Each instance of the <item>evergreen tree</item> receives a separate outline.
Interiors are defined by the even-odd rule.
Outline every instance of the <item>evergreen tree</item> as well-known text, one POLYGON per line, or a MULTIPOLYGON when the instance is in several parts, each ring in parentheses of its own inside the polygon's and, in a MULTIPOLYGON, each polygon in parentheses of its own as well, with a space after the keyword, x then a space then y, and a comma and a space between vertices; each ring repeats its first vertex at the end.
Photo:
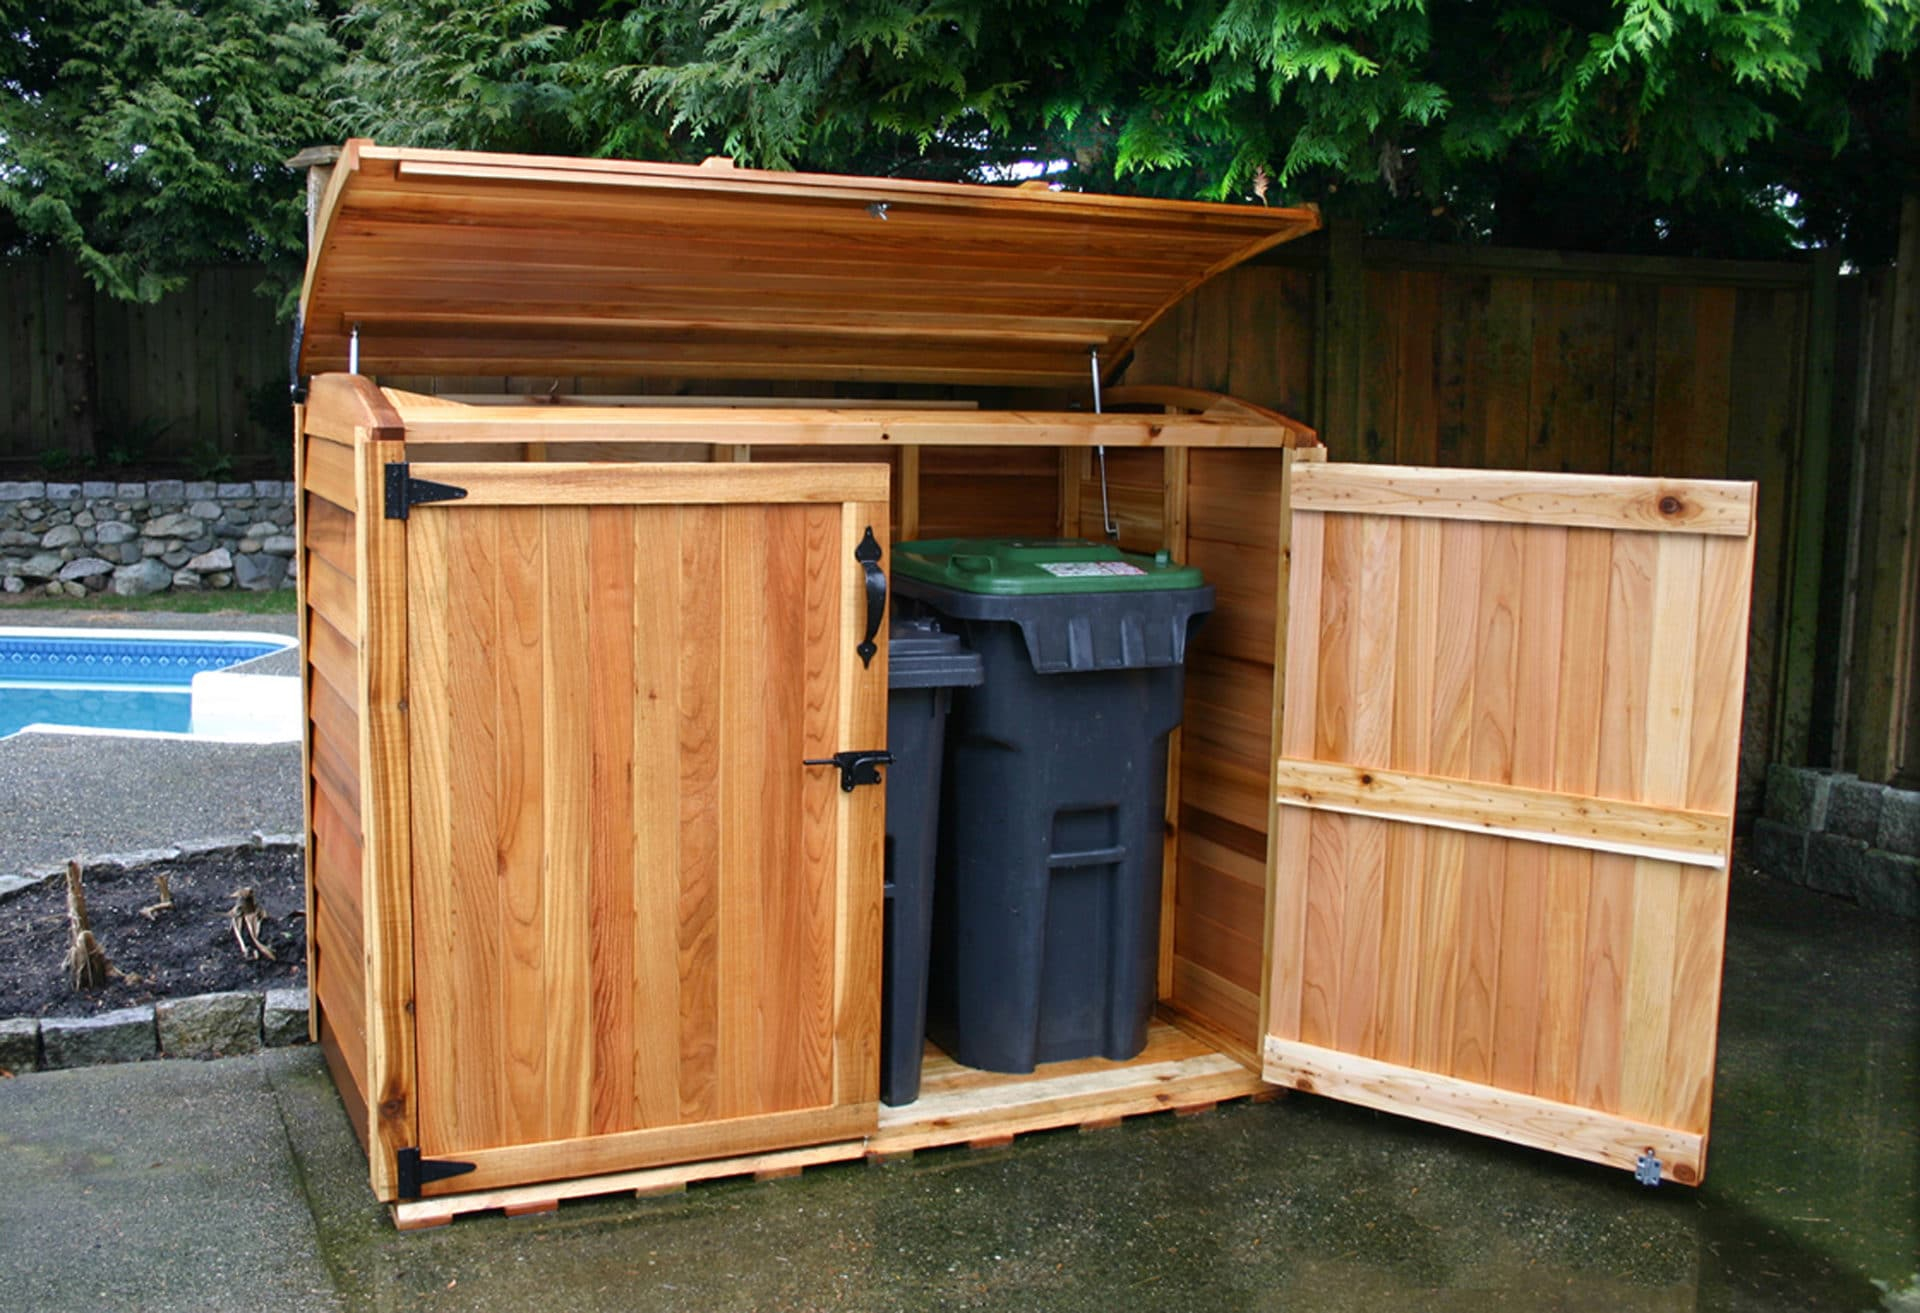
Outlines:
POLYGON ((294 268, 304 241, 301 181, 280 162, 306 145, 332 138, 335 129, 316 90, 341 53, 312 0, 70 0, 58 6, 0 2, 0 249, 53 248, 67 251, 94 285, 124 299, 151 301, 181 283, 184 271, 198 264, 236 260, 267 261, 294 268))

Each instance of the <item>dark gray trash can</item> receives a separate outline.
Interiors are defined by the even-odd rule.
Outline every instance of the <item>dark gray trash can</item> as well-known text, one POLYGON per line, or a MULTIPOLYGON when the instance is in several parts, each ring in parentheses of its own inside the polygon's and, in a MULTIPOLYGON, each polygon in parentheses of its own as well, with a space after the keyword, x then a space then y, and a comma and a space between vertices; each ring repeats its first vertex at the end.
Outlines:
POLYGON ((928 1025, 935 1040, 965 1065, 1003 1072, 1029 1072, 1039 1063, 1087 1057, 1131 1058, 1145 1047, 1156 991, 1168 735, 1181 719, 1185 644, 1214 599, 1197 570, 1091 542, 942 540, 898 544, 893 555, 894 594, 936 614, 982 656, 984 683, 958 696, 950 718, 928 1025))
POLYGON ((896 615, 890 624, 888 746, 894 761, 885 771, 886 809, 881 1100, 888 1105, 908 1104, 918 1097, 926 1015, 929 949, 935 881, 935 851, 941 790, 944 730, 954 689, 981 683, 981 659, 930 618, 902 618, 896 615))

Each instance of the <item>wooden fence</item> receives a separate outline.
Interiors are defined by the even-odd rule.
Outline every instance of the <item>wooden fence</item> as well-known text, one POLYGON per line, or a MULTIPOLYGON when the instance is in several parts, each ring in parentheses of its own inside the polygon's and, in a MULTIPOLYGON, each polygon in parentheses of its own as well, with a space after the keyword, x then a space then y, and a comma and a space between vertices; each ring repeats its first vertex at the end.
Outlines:
POLYGON ((73 435, 72 415, 90 404, 100 434, 95 458, 113 465, 155 459, 174 464, 214 464, 221 455, 239 463, 292 461, 286 392, 291 325, 278 319, 274 301, 254 291, 264 278, 261 269, 241 266, 205 268, 192 274, 185 288, 151 305, 128 304, 91 291, 64 262, 50 256, 0 260, 0 461, 35 468, 63 452, 85 454, 84 440, 73 435), (90 380, 90 397, 80 394, 80 380, 90 380))
MULTIPOLYGON (((1920 772, 1920 718, 1909 714, 1916 684, 1913 405, 1914 332, 1888 272, 1841 279, 1836 262, 1754 263, 1603 257, 1367 241, 1340 225, 1207 284, 1143 339, 1126 381, 1179 383, 1229 392, 1313 422, 1338 460, 1757 480, 1761 493, 1740 780, 1744 808, 1755 805, 1767 761, 1847 766, 1879 780, 1920 772)), ((258 270, 208 269, 154 307, 94 299, 91 340, 103 455, 278 460, 287 446, 282 403, 290 328, 255 291, 258 270)), ((71 338, 62 268, 49 259, 0 261, 0 459, 23 465, 64 446, 64 343, 71 338)), ((390 380, 418 390, 547 390, 555 380, 390 380)), ((663 391, 662 380, 559 380, 562 391, 663 391)))
POLYGON ((1217 280, 1156 328, 1143 343, 1127 381, 1176 383, 1223 390, 1285 410, 1317 425, 1335 460, 1748 480, 1759 483, 1759 530, 1740 770, 1742 808, 1757 806, 1768 761, 1806 758, 1812 736, 1814 668, 1831 647, 1817 642, 1821 515, 1814 514, 1806 562, 1797 536, 1807 462, 1825 459, 1826 393, 1808 386, 1813 333, 1831 351, 1837 268, 1830 263, 1776 264, 1578 256, 1367 241, 1339 228, 1217 280))

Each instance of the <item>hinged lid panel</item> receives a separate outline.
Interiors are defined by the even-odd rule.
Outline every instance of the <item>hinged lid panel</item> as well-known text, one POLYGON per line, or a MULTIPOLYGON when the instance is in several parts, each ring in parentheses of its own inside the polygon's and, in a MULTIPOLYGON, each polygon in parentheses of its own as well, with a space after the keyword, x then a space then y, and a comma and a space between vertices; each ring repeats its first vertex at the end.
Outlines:
POLYGON ((360 324, 360 368, 367 373, 540 374, 903 381, 999 385, 1073 385, 1087 380, 1090 347, 1114 365, 1148 324, 1210 276, 1320 224, 1316 211, 1141 199, 1011 188, 634 162, 392 149, 355 140, 344 150, 318 217, 303 297, 302 376, 347 368, 352 325, 360 324))

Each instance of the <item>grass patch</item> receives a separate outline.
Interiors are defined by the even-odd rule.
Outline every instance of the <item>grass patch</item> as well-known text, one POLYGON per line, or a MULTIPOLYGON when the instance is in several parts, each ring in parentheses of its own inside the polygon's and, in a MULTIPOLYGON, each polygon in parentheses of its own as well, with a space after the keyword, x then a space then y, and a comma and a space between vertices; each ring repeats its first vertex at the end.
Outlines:
POLYGON ((17 595, 0 599, 0 609, 49 610, 80 610, 100 612, 162 612, 196 614, 222 613, 267 615, 296 614, 298 593, 292 588, 264 592, 229 590, 206 592, 167 592, 138 597, 120 597, 109 594, 93 594, 83 599, 44 596, 30 597, 17 595))

